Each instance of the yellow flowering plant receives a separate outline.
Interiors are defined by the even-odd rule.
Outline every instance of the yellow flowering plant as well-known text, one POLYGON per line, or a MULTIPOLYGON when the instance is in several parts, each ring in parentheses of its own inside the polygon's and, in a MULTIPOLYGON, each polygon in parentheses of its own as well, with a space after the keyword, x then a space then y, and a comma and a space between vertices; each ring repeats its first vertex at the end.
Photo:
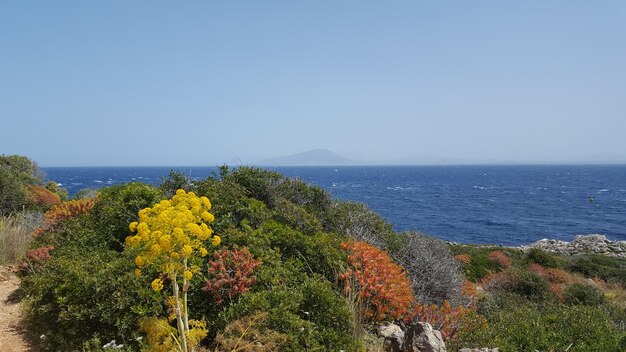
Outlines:
POLYGON ((150 208, 143 209, 138 213, 139 221, 130 224, 129 228, 133 235, 127 237, 125 243, 126 247, 137 251, 135 275, 141 277, 143 268, 156 267, 161 275, 152 281, 151 288, 157 292, 163 290, 166 284, 171 285, 172 295, 165 302, 172 312, 171 318, 176 319, 179 336, 178 342, 183 352, 192 351, 199 342, 207 333, 205 325, 201 322, 190 320, 187 308, 187 292, 193 279, 200 270, 199 266, 192 264, 200 257, 205 257, 209 252, 210 248, 218 246, 221 242, 221 238, 213 233, 209 225, 215 218, 210 212, 211 204, 208 198, 196 196, 193 192, 178 191, 171 199, 162 201, 150 208))

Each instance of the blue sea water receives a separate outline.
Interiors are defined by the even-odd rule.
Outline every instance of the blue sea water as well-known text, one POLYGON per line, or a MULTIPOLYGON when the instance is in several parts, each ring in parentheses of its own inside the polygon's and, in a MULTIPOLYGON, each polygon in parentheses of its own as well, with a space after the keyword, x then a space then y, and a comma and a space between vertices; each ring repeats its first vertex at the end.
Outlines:
MULTIPOLYGON (((601 233, 614 240, 626 240, 626 165, 618 166, 421 166, 347 167, 290 167, 272 168, 288 176, 299 178, 322 187, 339 199, 363 202, 391 223, 397 231, 416 230, 447 240, 465 243, 487 243, 507 245, 518 245, 544 238, 559 239, 569 241, 577 234, 601 233)), ((82 188, 96 188, 133 181, 157 184, 173 169, 181 171, 194 179, 204 178, 216 171, 214 167, 98 167, 94 168, 44 168, 48 178, 60 183, 73 194, 82 188)))

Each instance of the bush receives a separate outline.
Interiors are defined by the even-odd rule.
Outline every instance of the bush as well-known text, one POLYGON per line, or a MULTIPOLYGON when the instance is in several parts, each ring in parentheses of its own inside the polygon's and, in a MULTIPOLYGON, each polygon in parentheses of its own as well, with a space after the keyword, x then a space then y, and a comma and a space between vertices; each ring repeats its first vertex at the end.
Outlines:
POLYGON ((192 186, 191 182, 185 174, 179 171, 171 170, 167 177, 163 177, 159 188, 162 192, 164 198, 169 198, 173 197, 178 189, 182 189, 186 191, 190 190, 192 186))
POLYGON ((258 311, 266 312, 267 316, 263 328, 285 335, 286 340, 280 351, 356 351, 357 341, 351 336, 353 321, 349 310, 341 296, 334 292, 330 283, 321 277, 314 276, 306 279, 301 284, 293 283, 276 286, 272 289, 265 289, 244 294, 238 302, 232 305, 220 315, 223 322, 230 324, 235 321, 253 315, 258 311))
POLYGON ((482 283, 485 289, 492 292, 506 292, 518 295, 530 300, 539 301, 550 297, 550 285, 547 280, 540 275, 531 271, 518 269, 514 269, 489 276, 483 279, 482 283))
POLYGON ((39 185, 32 186, 25 186, 26 198, 27 200, 33 207, 41 209, 46 209, 61 202, 60 196, 39 185))
POLYGON ((448 345, 453 342, 458 346, 469 341, 457 341, 461 338, 466 339, 470 336, 484 333, 487 329, 487 323, 486 319, 478 314, 475 308, 466 308, 462 306, 457 306, 453 308, 446 300, 442 305, 438 306, 434 305, 421 305, 417 304, 412 310, 407 320, 408 323, 415 322, 428 322, 435 329, 440 331, 443 338, 448 345))
POLYGON ((364 242, 342 243, 342 248, 346 249, 348 253, 347 261, 349 265, 349 269, 338 277, 344 282, 344 291, 349 301, 355 308, 358 322, 377 322, 387 319, 399 319, 405 316, 414 302, 414 297, 410 282, 403 268, 395 263, 386 253, 375 247, 364 242))
POLYGON ((531 263, 532 262, 539 264, 546 268, 563 268, 563 263, 562 259, 556 256, 536 248, 531 248, 528 252, 526 256, 527 262, 531 263))
POLYGON ((595 287, 588 285, 574 283, 566 288, 564 294, 564 299, 566 304, 573 305, 581 305, 596 306, 601 305, 604 301, 604 296, 603 292, 599 289, 595 287))
POLYGON ((490 261, 491 261, 497 265, 502 269, 506 269, 510 267, 512 263, 511 259, 503 252, 498 250, 490 252, 488 256, 490 261))
POLYGON ((215 340, 216 346, 215 351, 220 352, 230 352, 235 351, 248 352, 271 351, 279 351, 288 339, 288 335, 277 332, 268 327, 269 312, 256 312, 252 314, 233 321, 227 325, 223 332, 219 333, 215 340))
POLYGON ((616 352, 621 351, 620 340, 626 335, 612 324, 607 314, 601 308, 582 306, 567 307, 557 306, 549 306, 543 309, 533 306, 525 305, 523 306, 509 306, 499 311, 489 321, 491 329, 490 340, 493 345, 499 346, 502 351, 572 351, 576 352, 597 351, 616 352))
POLYGON ((208 178, 194 184, 193 188, 198 195, 205 196, 212 200, 213 206, 213 211, 216 219, 212 227, 219 233, 233 227, 241 228, 244 224, 257 228, 265 221, 270 218, 271 214, 265 203, 247 196, 248 193, 245 188, 230 179, 218 180, 212 178, 208 178))
POLYGON ((226 300, 229 304, 240 295, 248 291, 252 285, 256 282, 256 276, 253 274, 256 267, 263 263, 259 260, 254 259, 252 255, 245 246, 241 249, 235 248, 231 250, 224 249, 214 252, 211 259, 208 264, 209 277, 202 289, 213 297, 215 304, 220 305, 226 300))
POLYGON ((132 275, 132 258, 124 258, 117 252, 98 249, 93 251, 81 246, 66 245, 55 249, 51 252, 51 258, 42 263, 35 273, 30 273, 22 278, 22 286, 27 298, 25 302, 26 321, 30 331, 36 336, 46 335, 41 347, 46 350, 79 350, 83 344, 94 338, 104 341, 116 340, 125 345, 136 345, 138 317, 154 314, 161 309, 154 302, 147 282, 135 279, 132 275))
POLYGON ((574 257, 567 263, 567 269, 576 272, 580 273, 589 278, 600 278, 608 282, 619 283, 622 287, 626 288, 626 259, 622 258, 617 258, 599 255, 589 255, 585 256, 574 257))
POLYGON ((43 175, 34 162, 23 156, 11 155, 13 156, 0 155, 0 215, 4 215, 27 208, 31 205, 28 196, 27 189, 34 186, 41 186, 43 183, 43 175))
POLYGON ((151 186, 139 183, 130 183, 128 184, 118 185, 103 189, 99 194, 91 212, 91 222, 93 228, 110 247, 120 251, 123 249, 124 240, 130 233, 128 227, 130 223, 137 220, 139 211, 144 208, 149 207, 161 200, 162 196, 161 191, 151 186))
POLYGON ((411 286, 418 301, 423 304, 432 303, 439 305, 446 301, 453 305, 467 304, 467 300, 462 296, 461 291, 464 280, 459 263, 454 258, 447 245, 441 240, 415 232, 408 232, 403 235, 405 243, 401 249, 391 254, 394 261, 404 267, 411 282, 411 286))
POLYGON ((363 241, 390 252, 391 253, 400 250, 405 243, 402 236, 393 231, 392 226, 362 203, 348 202, 335 202, 329 212, 332 214, 330 222, 324 225, 329 231, 346 236, 358 241, 363 241))

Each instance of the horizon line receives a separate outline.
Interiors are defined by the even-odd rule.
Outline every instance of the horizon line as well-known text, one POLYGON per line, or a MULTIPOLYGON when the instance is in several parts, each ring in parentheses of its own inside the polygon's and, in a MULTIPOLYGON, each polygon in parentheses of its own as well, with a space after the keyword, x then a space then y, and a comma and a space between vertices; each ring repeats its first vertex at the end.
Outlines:
POLYGON ((414 166, 425 167, 454 166, 626 166, 626 162, 580 162, 578 163, 566 162, 503 162, 501 163, 452 163, 398 164, 329 164, 309 165, 305 164, 299 165, 280 165, 258 164, 242 164, 235 166, 226 163, 213 165, 76 165, 54 166, 39 166, 39 168, 207 168, 225 166, 236 168, 244 166, 261 168, 268 167, 384 167, 416 167, 414 166))

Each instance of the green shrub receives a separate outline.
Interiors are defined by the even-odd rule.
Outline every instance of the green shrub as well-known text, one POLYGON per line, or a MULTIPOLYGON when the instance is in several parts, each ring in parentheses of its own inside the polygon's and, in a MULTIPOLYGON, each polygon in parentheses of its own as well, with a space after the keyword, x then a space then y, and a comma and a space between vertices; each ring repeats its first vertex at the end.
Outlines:
POLYGON ((596 306, 604 303, 604 296, 603 292, 599 289, 595 287, 588 285, 575 283, 566 288, 564 293, 564 297, 565 303, 572 305, 579 305, 579 304, 591 306, 596 306))
POLYGON ((245 189, 248 196, 264 202, 264 203, 272 208, 273 195, 270 189, 284 177, 276 172, 261 169, 252 167, 239 167, 239 168, 232 170, 227 174, 223 175, 223 180, 227 182, 231 180, 245 189))
POLYGON ((550 296, 550 284, 545 278, 533 272, 526 270, 516 270, 511 272, 512 276, 512 281, 510 289, 509 287, 510 292, 514 293, 532 300, 543 300, 550 296))
POLYGON ((159 186, 159 188, 162 192, 164 198, 167 199, 173 197, 178 189, 182 189, 186 191, 189 191, 192 185, 189 179, 185 174, 180 171, 171 170, 167 177, 163 177, 159 186))
POLYGON ((490 319, 489 324, 491 328, 490 340, 494 346, 498 346, 503 351, 570 351, 579 352, 596 351, 615 352, 622 351, 620 342, 625 335, 623 330, 619 330, 610 320, 608 316, 601 308, 585 306, 564 307, 560 306, 550 306, 543 308, 528 306, 512 306, 501 309, 490 319))
POLYGON ((462 268, 464 276, 469 280, 473 282, 477 282, 492 273, 500 271, 500 267, 490 260, 488 254, 488 250, 478 250, 471 253, 471 261, 463 266, 462 268))
POLYGON ((546 268, 563 268, 563 260, 559 257, 536 248, 531 248, 528 252, 526 256, 528 262, 534 262, 546 268))
POLYGON ((388 251, 392 254, 402 249, 406 242, 403 236, 393 231, 392 225, 361 203, 351 202, 335 202, 328 211, 326 222, 323 225, 328 231, 352 238, 359 241, 363 241, 388 251))
POLYGON ((136 344, 135 338, 138 337, 137 325, 139 317, 153 314, 162 308, 154 303, 147 279, 138 280, 132 276, 133 263, 132 258, 127 258, 114 251, 98 249, 94 250, 78 245, 67 245, 51 251, 52 258, 43 262, 36 272, 30 273, 22 278, 22 288, 28 298, 25 303, 26 320, 30 331, 37 336, 45 335, 41 348, 49 350, 79 351, 82 345, 93 339, 109 342, 113 339, 127 346, 136 344))
POLYGON ((320 277, 313 277, 293 286, 280 285, 272 290, 263 290, 244 294, 239 301, 228 308, 221 316, 223 325, 252 314, 257 311, 268 312, 267 328, 286 335, 287 339, 281 351, 352 351, 356 350, 357 342, 350 334, 353 324, 352 317, 345 303, 344 299, 335 292, 329 282, 320 277))
POLYGON ((626 289, 626 259, 622 258, 617 258, 599 255, 586 255, 574 257, 568 262, 567 267, 568 270, 580 273, 589 278, 600 278, 606 281, 620 284, 626 289))
POLYGON ((231 179, 217 180, 210 177, 204 180, 194 183, 193 188, 198 195, 208 197, 211 201, 213 205, 212 211, 215 216, 215 220, 212 226, 217 233, 221 232, 226 230, 231 227, 240 227, 245 224, 256 228, 262 223, 271 217, 271 213, 267 208, 266 204, 259 200, 247 196, 248 193, 244 187, 238 184, 231 179))
POLYGON ((131 222, 136 221, 139 210, 151 206, 163 198, 160 190, 154 187, 145 184, 137 183, 127 183, 129 184, 118 185, 103 189, 100 193, 94 206, 90 213, 92 218, 91 221, 93 228, 99 235, 101 239, 109 244, 113 248, 119 251, 123 249, 124 240, 130 233, 128 226, 131 222))
POLYGON ((39 185, 43 185, 43 175, 35 163, 26 157, 14 155, 8 156, 4 155, 0 155, 0 215, 7 215, 13 212, 29 208, 29 203, 26 192, 27 186, 39 185))

